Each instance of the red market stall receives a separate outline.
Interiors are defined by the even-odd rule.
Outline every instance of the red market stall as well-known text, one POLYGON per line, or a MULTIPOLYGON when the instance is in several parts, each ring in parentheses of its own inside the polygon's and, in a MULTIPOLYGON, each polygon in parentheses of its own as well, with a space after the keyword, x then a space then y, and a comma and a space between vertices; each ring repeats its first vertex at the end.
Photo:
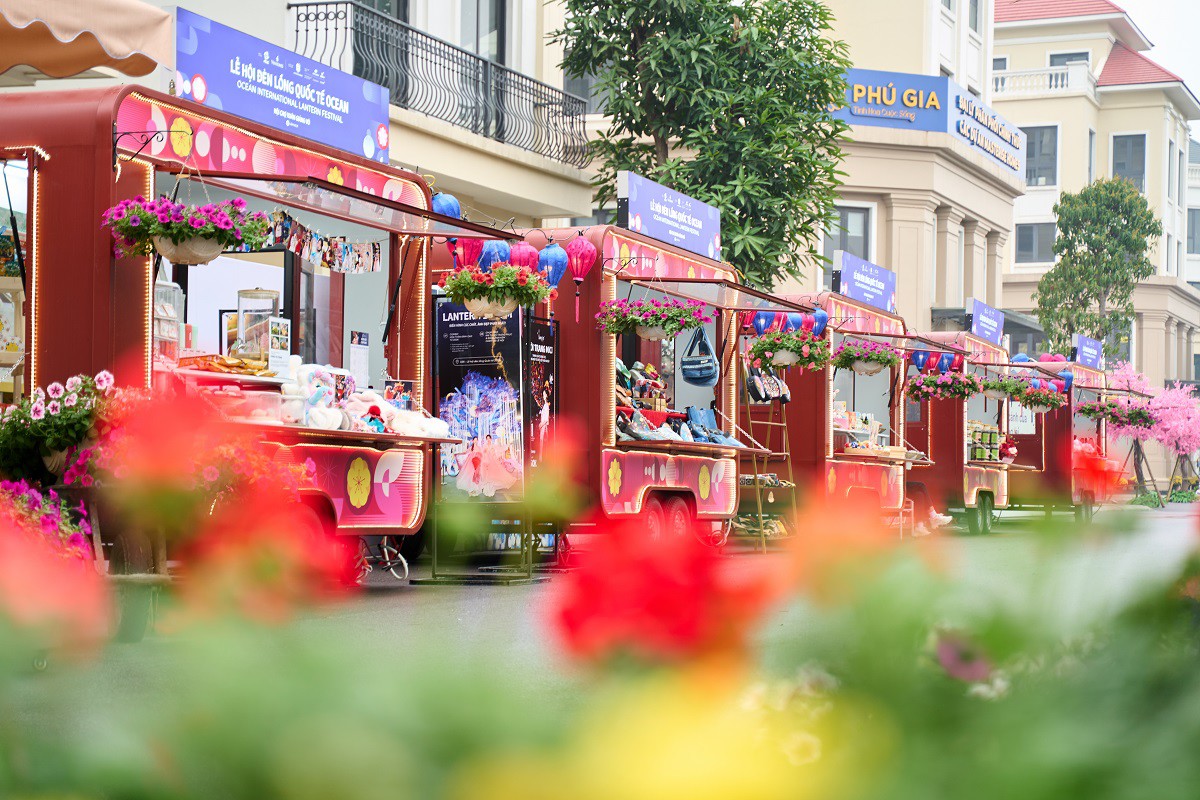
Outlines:
MULTIPOLYGON (((725 540, 738 505, 739 454, 761 450, 735 423, 739 404, 736 347, 738 318, 746 311, 800 312, 804 307, 740 285, 729 265, 677 248, 636 232, 610 225, 529 232, 525 240, 540 251, 559 246, 572 250, 572 240, 582 236, 595 248, 592 263, 578 265, 579 316, 566 292, 554 308, 561 332, 559 414, 578 423, 587 438, 580 480, 597 506, 610 518, 643 518, 649 536, 684 531, 697 519, 716 543, 725 540), (598 327, 596 316, 605 303, 619 300, 689 303, 711 320, 677 336, 648 338, 631 331, 617 336, 598 327), (711 344, 713 370, 710 380, 695 381, 684 374, 683 364, 698 336, 711 344)), ((571 525, 567 533, 587 533, 585 526, 571 525)))
MULTIPOLYGON (((827 322, 820 333, 835 354, 843 343, 877 342, 902 354, 897 365, 872 374, 859 374, 851 369, 837 369, 832 364, 821 370, 786 369, 785 377, 792 399, 783 409, 790 449, 790 462, 798 484, 820 487, 832 498, 868 503, 899 522, 902 527, 912 525, 912 503, 905 497, 906 472, 915 464, 927 461, 923 454, 916 453, 907 445, 901 383, 905 370, 903 352, 909 340, 902 317, 832 291, 787 298, 798 305, 814 309, 827 322)), ((749 426, 751 415, 765 413, 761 408, 745 408, 743 425, 749 426)))
POLYGON ((1014 400, 1009 406, 1009 438, 1018 446, 1016 464, 1024 469, 1010 473, 1011 503, 1016 507, 1036 507, 1047 511, 1070 508, 1081 518, 1088 518, 1097 506, 1110 500, 1111 489, 1102 473, 1089 465, 1107 460, 1107 447, 1104 422, 1077 413, 1081 404, 1101 399, 1105 390, 1105 376, 1102 370, 1082 364, 1064 361, 1025 361, 1010 365, 1015 373, 1037 381, 1058 381, 1065 393, 1067 403, 1057 410, 1038 412, 1014 400))
POLYGON ((431 306, 426 254, 430 237, 496 238, 497 231, 433 213, 429 188, 421 176, 141 87, 124 86, 93 90, 0 94, 0 152, 29 166, 30 229, 27 331, 29 383, 34 386, 118 365, 118 383, 208 393, 231 419, 249 426, 277 458, 307 465, 311 478, 304 495, 317 525, 349 535, 411 535, 420 531, 429 501, 432 451, 447 439, 421 410, 430 403, 427 324, 431 306), (225 252, 203 263, 144 257, 114 257, 112 234, 100 226, 102 213, 122 199, 162 194, 199 204, 239 197, 271 217, 270 244, 258 252, 225 252))
MULTIPOLYGON (((1002 459, 1001 445, 1007 432, 1007 395, 1001 392, 971 392, 969 396, 923 397, 920 390, 906 392, 907 437, 911 444, 928 455, 932 462, 914 465, 908 478, 909 486, 921 485, 938 509, 964 510, 971 533, 991 533, 994 510, 1008 508, 1010 472, 1029 469, 1002 459)), ((924 340, 945 346, 945 350, 922 351, 913 354, 909 382, 920 379, 928 383, 936 383, 942 361, 947 375, 966 378, 964 385, 1007 376, 1008 353, 1004 348, 968 332, 934 332, 921 335, 924 340), (917 368, 920 361, 926 365, 924 373, 917 368)))

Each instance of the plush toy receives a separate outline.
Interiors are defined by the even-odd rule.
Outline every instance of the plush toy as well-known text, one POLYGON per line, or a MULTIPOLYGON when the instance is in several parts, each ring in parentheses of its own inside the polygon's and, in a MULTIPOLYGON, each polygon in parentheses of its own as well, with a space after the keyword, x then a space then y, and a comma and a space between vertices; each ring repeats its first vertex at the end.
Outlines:
POLYGON ((381 406, 373 405, 368 408, 367 412, 362 418, 366 425, 369 429, 379 433, 385 432, 386 428, 382 416, 381 406))

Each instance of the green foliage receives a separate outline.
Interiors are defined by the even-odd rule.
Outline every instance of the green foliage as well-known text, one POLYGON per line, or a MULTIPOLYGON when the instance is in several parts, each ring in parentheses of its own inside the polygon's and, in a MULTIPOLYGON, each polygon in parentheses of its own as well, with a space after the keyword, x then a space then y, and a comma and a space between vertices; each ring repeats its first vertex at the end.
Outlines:
POLYGON ((1142 506, 1154 508, 1162 507, 1163 503, 1161 496, 1156 492, 1145 492, 1137 495, 1129 501, 1129 505, 1142 506))
POLYGON ((598 204, 614 200, 616 172, 631 170, 718 207, 722 213, 723 256, 752 284, 768 289, 786 275, 800 276, 799 253, 810 264, 821 258, 814 245, 832 219, 836 187, 840 184, 841 138, 847 126, 831 116, 831 109, 843 102, 848 61, 844 44, 828 38, 832 15, 818 0, 565 0, 567 23, 553 36, 566 50, 563 66, 569 76, 593 75, 611 125, 590 146, 599 168, 594 182, 598 204))
POLYGON ((1191 491, 1176 490, 1171 492, 1169 499, 1169 502, 1174 503, 1195 503, 1197 498, 1197 492, 1191 491))
POLYGON ((1078 333, 1103 341, 1111 341, 1110 336, 1126 331, 1133 317, 1132 294, 1138 283, 1154 274, 1155 268, 1147 254, 1162 233, 1162 226, 1143 195, 1127 179, 1099 179, 1075 194, 1064 193, 1054 208, 1057 220, 1058 234, 1054 248, 1058 263, 1041 278, 1035 297, 1038 317, 1047 335, 1051 352, 1064 352, 1070 347, 1072 334, 1078 333))

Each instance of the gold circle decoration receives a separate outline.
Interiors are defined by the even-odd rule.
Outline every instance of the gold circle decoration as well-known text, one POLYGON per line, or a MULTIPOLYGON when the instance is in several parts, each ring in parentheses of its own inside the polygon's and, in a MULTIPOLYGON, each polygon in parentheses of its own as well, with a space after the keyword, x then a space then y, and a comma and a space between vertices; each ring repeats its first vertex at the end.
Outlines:
POLYGON ((359 509, 365 506, 370 496, 372 481, 370 470, 365 460, 361 457, 357 457, 351 463, 347 473, 347 496, 352 507, 359 509))
POLYGON ((703 465, 700 469, 698 477, 698 490, 702 500, 708 500, 710 496, 712 486, 711 473, 708 465, 703 465))

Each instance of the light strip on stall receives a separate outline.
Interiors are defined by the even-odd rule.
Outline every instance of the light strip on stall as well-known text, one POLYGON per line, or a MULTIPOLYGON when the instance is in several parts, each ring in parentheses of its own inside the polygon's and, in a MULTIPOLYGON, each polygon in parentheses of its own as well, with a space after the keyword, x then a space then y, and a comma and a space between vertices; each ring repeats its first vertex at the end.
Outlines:
POLYGON ((28 306, 31 310, 32 317, 30 321, 30 342, 27 351, 30 363, 29 384, 26 388, 27 395, 38 386, 40 369, 39 328, 41 317, 39 305, 40 243, 41 217, 43 213, 40 198, 40 171, 36 163, 30 163, 33 187, 32 194, 33 214, 26 217, 32 221, 29 235, 30 247, 30 257, 27 262, 34 269, 28 270, 29 300, 28 306))
MULTIPOLYGON (((152 384, 153 356, 154 277, 153 272, 154 259, 152 255, 145 256, 144 279, 145 302, 143 307, 144 315, 144 388, 150 388, 152 384)), ((154 198, 154 167, 150 162, 140 159, 131 159, 131 163, 136 163, 145 170, 145 190, 143 196, 147 198, 154 198)))

